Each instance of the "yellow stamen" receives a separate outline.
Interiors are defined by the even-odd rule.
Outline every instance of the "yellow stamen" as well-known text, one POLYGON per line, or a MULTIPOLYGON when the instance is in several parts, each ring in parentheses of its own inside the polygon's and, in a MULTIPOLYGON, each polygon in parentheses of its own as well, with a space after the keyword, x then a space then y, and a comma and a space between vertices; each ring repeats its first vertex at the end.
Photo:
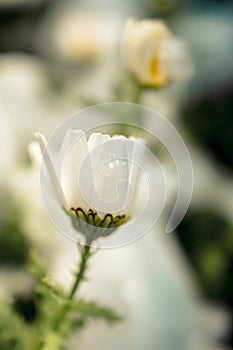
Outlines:
POLYGON ((153 82, 154 85, 159 86, 164 86, 162 85, 166 84, 167 80, 166 76, 162 73, 161 72, 159 68, 159 62, 157 58, 152 58, 150 64, 150 72, 153 82))

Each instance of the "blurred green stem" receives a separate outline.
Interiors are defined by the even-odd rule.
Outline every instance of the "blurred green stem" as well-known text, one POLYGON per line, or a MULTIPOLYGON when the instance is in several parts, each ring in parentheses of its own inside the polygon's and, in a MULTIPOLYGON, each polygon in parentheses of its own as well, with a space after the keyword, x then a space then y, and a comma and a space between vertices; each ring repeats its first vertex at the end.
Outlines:
POLYGON ((79 246, 81 254, 81 258, 78 271, 75 279, 70 291, 67 296, 67 301, 60 309, 55 311, 54 315, 52 317, 51 328, 46 337, 44 343, 43 350, 60 350, 64 344, 62 343, 65 341, 63 331, 63 325, 66 320, 66 316, 69 310, 70 305, 69 303, 73 298, 77 291, 82 281, 85 280, 85 273, 88 265, 87 264, 88 260, 92 254, 90 246, 84 245, 86 246, 79 246))

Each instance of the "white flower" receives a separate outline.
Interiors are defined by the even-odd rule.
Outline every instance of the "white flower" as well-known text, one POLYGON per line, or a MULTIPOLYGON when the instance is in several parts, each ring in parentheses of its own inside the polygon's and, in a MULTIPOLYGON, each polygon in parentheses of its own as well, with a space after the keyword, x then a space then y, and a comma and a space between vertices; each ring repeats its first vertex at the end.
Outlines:
MULTIPOLYGON (((135 215, 138 205, 137 201, 138 185, 141 176, 138 168, 135 164, 141 156, 142 145, 140 140, 133 138, 127 138, 123 136, 111 136, 98 133, 92 133, 87 142, 85 133, 81 130, 68 130, 65 136, 59 151, 57 157, 53 156, 45 137, 41 134, 35 134, 37 136, 49 179, 52 184, 53 194, 60 205, 72 219, 73 226, 79 231, 88 235, 89 242, 101 236, 106 236, 135 215), (106 227, 108 230, 101 230, 106 227)), ((40 159, 38 152, 31 152, 31 154, 40 159)), ((33 150, 36 146, 33 142, 33 150)))
POLYGON ((53 34, 55 47, 58 54, 63 59, 69 62, 79 62, 87 60, 95 60, 110 54, 114 49, 116 45, 116 40, 118 32, 118 28, 117 19, 111 14, 107 16, 92 12, 74 10, 73 12, 69 11, 61 15, 56 21, 53 34))
POLYGON ((174 81, 181 80, 190 76, 193 72, 193 68, 184 42, 174 37, 171 31, 170 31, 163 20, 146 20, 138 21, 134 19, 129 19, 126 24, 123 32, 121 50, 122 60, 125 67, 132 73, 133 73, 141 84, 156 87, 160 87, 174 81))

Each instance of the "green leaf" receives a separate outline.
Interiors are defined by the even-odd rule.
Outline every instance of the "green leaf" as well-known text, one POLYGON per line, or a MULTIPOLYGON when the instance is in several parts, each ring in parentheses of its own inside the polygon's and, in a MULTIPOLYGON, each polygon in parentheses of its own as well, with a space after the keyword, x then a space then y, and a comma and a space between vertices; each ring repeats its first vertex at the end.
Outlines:
POLYGON ((36 287, 37 292, 44 297, 47 297, 56 299, 62 299, 62 301, 65 301, 67 297, 66 296, 64 290, 61 285, 58 284, 51 280, 50 276, 47 274, 45 265, 42 260, 38 257, 36 253, 30 250, 29 257, 28 271, 31 272, 38 281, 38 283, 36 287))
POLYGON ((72 309, 76 312, 78 317, 82 317, 85 321, 88 319, 96 319, 102 320, 108 323, 113 323, 121 321, 123 318, 110 308, 104 307, 95 302, 87 302, 83 300, 79 300, 78 302, 74 303, 72 309))
POLYGON ((7 303, 1 303, 0 306, 1 313, 0 322, 0 349, 9 350, 15 349, 20 350, 29 350, 34 349, 34 350, 38 349, 38 339, 36 330, 31 326, 25 323, 23 319, 15 313, 13 309, 11 304, 7 303))
POLYGON ((29 262, 27 268, 27 269, 36 279, 40 280, 46 276, 46 267, 43 261, 37 256, 36 252, 35 252, 31 250, 29 253, 29 262))

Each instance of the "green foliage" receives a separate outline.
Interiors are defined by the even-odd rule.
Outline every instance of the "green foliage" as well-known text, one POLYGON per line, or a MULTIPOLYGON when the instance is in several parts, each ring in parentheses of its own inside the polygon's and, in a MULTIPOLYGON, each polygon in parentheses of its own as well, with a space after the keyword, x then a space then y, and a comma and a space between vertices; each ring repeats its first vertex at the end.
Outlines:
POLYGON ((67 298, 66 297, 63 287, 51 280, 50 276, 48 275, 46 271, 46 267, 42 260, 37 256, 35 252, 31 251, 30 251, 29 255, 29 259, 28 270, 36 279, 37 281, 36 290, 39 295, 41 295, 41 297, 45 299, 49 296, 50 299, 54 299, 57 303, 59 300, 63 301, 67 298))
POLYGON ((233 281, 228 277, 232 275, 233 267, 233 225, 218 213, 212 210, 204 209, 199 209, 188 213, 177 229, 178 238, 183 246, 197 275, 201 287, 205 295, 212 300, 227 302, 230 306, 233 306, 232 298, 233 292, 233 281))
POLYGON ((83 321, 88 321, 89 319, 102 320, 106 322, 111 324, 122 320, 122 318, 110 309, 105 307, 100 306, 98 303, 94 302, 89 302, 84 300, 80 300, 75 303, 73 303, 72 308, 76 316, 82 318, 83 321))
POLYGON ((5 196, 1 194, 0 202, 5 204, 3 209, 1 206, 0 215, 0 265, 5 265, 18 267, 23 265, 26 263, 29 249, 29 242, 20 226, 20 213, 17 212, 14 207, 5 196))
POLYGON ((233 168, 233 120, 232 116, 233 112, 233 94, 232 83, 228 84, 220 84, 202 92, 201 90, 194 99, 193 93, 190 98, 186 103, 183 114, 182 121, 193 139, 197 143, 206 150, 209 154, 218 164, 223 166, 230 171, 232 176, 233 168))
POLYGON ((36 329, 32 327, 28 324, 24 322, 23 318, 17 315, 13 307, 12 303, 0 303, 0 311, 1 315, 0 320, 0 349, 9 350, 27 350, 38 349, 38 339, 36 329))
POLYGON ((48 276, 46 267, 43 262, 34 252, 30 251, 29 258, 28 271, 35 277, 35 284, 34 291, 31 297, 35 311, 35 318, 29 322, 22 311, 22 302, 29 299, 25 297, 17 298, 10 303, 0 304, 0 349, 9 350, 56 350, 65 349, 66 342, 69 336, 74 332, 83 328, 91 320, 101 320, 109 324, 112 324, 121 320, 121 317, 109 308, 104 307, 93 301, 77 300, 73 300, 74 293, 79 282, 85 280, 84 274, 87 260, 92 254, 89 247, 80 247, 81 259, 79 270, 75 276, 76 279, 70 293, 66 293, 61 285, 55 282, 48 276))
POLYGON ((36 303, 38 297, 33 292, 25 294, 25 293, 16 294, 14 297, 13 304, 14 309, 18 315, 20 315, 27 323, 32 324, 36 319, 38 314, 37 309, 36 303))

